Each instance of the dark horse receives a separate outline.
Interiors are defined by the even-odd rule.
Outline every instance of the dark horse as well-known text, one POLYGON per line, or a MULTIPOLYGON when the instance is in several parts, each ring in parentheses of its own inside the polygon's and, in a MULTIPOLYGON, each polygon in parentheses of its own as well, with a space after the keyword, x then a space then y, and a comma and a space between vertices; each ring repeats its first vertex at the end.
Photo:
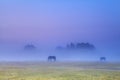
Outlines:
POLYGON ((56 60, 56 56, 48 56, 48 61, 51 62, 55 62, 56 60))
POLYGON ((100 60, 101 62, 106 61, 106 57, 100 57, 100 60))

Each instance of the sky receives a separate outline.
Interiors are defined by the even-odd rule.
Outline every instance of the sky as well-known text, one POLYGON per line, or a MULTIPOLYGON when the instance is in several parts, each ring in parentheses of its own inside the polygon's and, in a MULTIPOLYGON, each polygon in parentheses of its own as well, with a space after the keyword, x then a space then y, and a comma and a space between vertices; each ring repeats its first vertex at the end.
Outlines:
MULTIPOLYGON (((95 45, 98 51, 98 54, 102 54, 99 56, 109 56, 109 59, 113 60, 117 60, 120 61, 119 57, 120 55, 120 4, 119 6, 120 2, 119 0, 56 0, 6 0, 0 0, 0 43, 1 53, 0 54, 2 59, 6 60, 6 57, 8 60, 11 55, 13 60, 13 58, 17 59, 19 54, 7 53, 9 52, 5 53, 1 52, 6 49, 11 49, 12 52, 15 49, 22 49, 26 44, 31 43, 35 45, 39 48, 46 51, 47 50, 48 52, 44 52, 45 56, 49 55, 49 49, 50 51, 54 50, 56 46, 60 46, 58 45, 64 46, 68 43, 73 42, 75 43, 80 42, 87 42, 91 43, 95 45)), ((40 52, 39 55, 44 53, 40 52)), ((25 58, 26 57, 21 57, 21 59, 25 58)))

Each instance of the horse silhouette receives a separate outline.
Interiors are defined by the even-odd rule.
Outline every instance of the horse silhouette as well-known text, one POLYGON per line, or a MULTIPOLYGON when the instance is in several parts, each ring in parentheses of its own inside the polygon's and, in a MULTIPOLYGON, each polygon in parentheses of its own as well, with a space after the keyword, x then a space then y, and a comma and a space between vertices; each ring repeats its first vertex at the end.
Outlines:
POLYGON ((106 61, 106 57, 100 57, 100 60, 101 62, 106 61))
POLYGON ((55 62, 56 60, 56 56, 48 56, 48 61, 51 62, 55 62))

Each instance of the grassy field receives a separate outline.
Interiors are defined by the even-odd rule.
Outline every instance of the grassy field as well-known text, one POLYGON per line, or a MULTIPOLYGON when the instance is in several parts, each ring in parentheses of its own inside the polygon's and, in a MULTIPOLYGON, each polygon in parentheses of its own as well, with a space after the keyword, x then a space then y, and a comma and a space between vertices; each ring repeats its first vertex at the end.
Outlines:
POLYGON ((0 80, 120 80, 120 63, 107 63, 91 62, 57 62, 53 63, 41 62, 1 62, 0 65, 0 80))

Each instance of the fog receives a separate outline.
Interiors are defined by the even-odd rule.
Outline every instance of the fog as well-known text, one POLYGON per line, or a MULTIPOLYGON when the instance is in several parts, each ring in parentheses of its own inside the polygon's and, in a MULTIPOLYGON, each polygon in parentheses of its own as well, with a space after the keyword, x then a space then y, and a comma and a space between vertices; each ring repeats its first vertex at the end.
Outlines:
POLYGON ((112 49, 112 51, 109 47, 108 49, 102 48, 101 49, 96 47, 97 48, 93 51, 87 51, 71 50, 56 50, 55 46, 54 48, 49 47, 51 48, 41 48, 41 46, 37 46, 36 50, 34 51, 26 51, 24 50, 24 46, 17 46, 13 45, 15 46, 9 45, 11 46, 7 46, 1 47, 0 54, 0 61, 47 61, 48 56, 56 56, 58 62, 61 61, 100 61, 100 57, 106 57, 107 60, 105 61, 109 62, 113 61, 118 62, 120 61, 119 55, 119 51, 118 50, 116 51, 112 49))
POLYGON ((47 61, 48 56, 49 56, 53 55, 57 57, 57 61, 99 61, 100 56, 101 57, 106 57, 108 62, 109 61, 120 61, 120 7, 120 1, 116 1, 112 0, 106 1, 103 0, 99 1, 89 1, 75 0, 77 1, 69 0, 70 1, 58 0, 45 1, 37 0, 25 0, 27 1, 21 0, 1 0, 0 3, 0 61, 47 61), (66 48, 67 44, 68 44, 72 43, 89 43, 94 45, 96 50, 92 51, 88 51, 70 50, 61 50, 63 51, 56 50, 56 47, 60 46, 61 47, 66 48), (24 48, 26 44, 31 44, 35 46, 37 48, 33 51, 25 51, 24 48))

